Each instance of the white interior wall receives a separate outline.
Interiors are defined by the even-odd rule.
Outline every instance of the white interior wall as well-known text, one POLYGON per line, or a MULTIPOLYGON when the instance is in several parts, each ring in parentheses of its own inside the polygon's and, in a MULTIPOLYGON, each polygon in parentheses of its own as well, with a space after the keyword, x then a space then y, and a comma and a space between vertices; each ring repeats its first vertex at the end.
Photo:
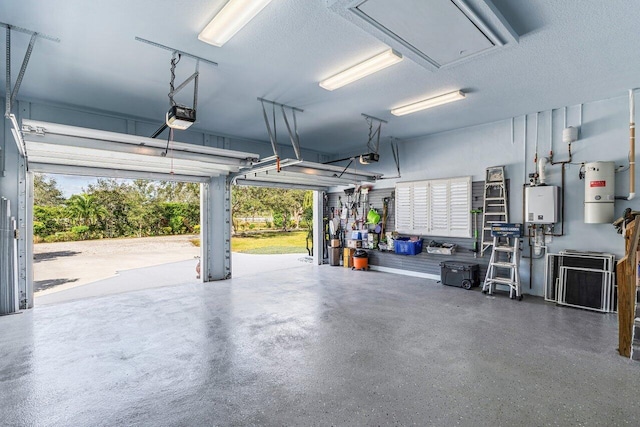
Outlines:
MULTIPOLYGON (((407 181, 471 175, 474 181, 483 180, 486 166, 505 165, 507 177, 511 180, 509 210, 511 222, 522 222, 522 185, 528 182, 527 174, 534 172, 534 157, 536 141, 536 113, 526 116, 526 139, 525 134, 525 117, 515 117, 512 131, 512 119, 427 136, 401 142, 400 150, 402 179, 396 180, 383 180, 376 183, 377 188, 392 187, 396 181, 407 181)), ((573 249, 614 253, 618 258, 624 254, 624 241, 611 224, 587 224, 583 223, 584 181, 578 179, 579 163, 593 161, 613 161, 618 165, 628 165, 629 133, 628 99, 626 94, 613 98, 567 108, 567 123, 571 126, 579 126, 582 118, 579 140, 573 144, 573 164, 567 166, 565 195, 566 213, 564 237, 555 237, 548 245, 550 252, 555 253, 563 249, 573 249)), ((548 156, 551 145, 550 118, 553 114, 553 143, 555 160, 564 160, 567 156, 567 145, 563 143, 561 133, 564 126, 564 108, 539 113, 537 131, 539 157, 548 156)), ((521 269, 525 293, 543 295, 544 264, 542 260, 535 260, 533 273, 534 279, 530 290, 528 259, 522 259, 521 269)), ((388 175, 395 175, 395 167, 387 143, 381 151, 381 163, 369 166, 388 175)), ((629 187, 629 171, 616 173, 616 196, 627 196, 629 187)), ((547 167, 547 185, 561 185, 560 165, 547 167)), ((640 209, 640 198, 630 201, 616 201, 615 206, 616 217, 621 216, 626 207, 640 209)), ((528 255, 528 247, 525 243, 524 255, 528 255)))

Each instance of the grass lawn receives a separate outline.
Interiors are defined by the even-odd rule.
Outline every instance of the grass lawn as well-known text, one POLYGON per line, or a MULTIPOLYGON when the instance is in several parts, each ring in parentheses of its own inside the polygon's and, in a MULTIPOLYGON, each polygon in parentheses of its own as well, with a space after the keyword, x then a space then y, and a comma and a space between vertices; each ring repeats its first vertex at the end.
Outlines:
POLYGON ((307 253, 306 246, 306 241, 307 231, 278 232, 271 231, 267 232, 257 233, 245 236, 232 236, 232 251, 237 252, 251 254, 272 254, 307 253))

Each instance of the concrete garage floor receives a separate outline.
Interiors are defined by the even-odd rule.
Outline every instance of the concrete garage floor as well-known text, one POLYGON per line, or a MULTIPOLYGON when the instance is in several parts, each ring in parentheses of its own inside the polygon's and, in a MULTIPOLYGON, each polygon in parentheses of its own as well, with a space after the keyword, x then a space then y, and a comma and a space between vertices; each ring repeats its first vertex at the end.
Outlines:
POLYGON ((616 356, 617 316, 557 307, 530 297, 521 302, 445 286, 423 279, 325 266, 303 266, 220 282, 152 289, 37 308, 29 312, 0 318, 0 394, 1 422, 7 425, 87 426, 136 425, 460 425, 469 426, 500 425, 640 425, 640 409, 637 398, 640 381, 640 364, 616 356))

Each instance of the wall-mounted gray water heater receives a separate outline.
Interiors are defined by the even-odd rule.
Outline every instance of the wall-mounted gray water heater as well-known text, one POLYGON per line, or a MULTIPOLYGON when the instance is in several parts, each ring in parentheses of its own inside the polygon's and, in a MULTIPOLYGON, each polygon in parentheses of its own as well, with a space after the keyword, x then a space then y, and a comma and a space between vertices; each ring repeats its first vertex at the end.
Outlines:
POLYGON ((525 187, 525 217, 527 223, 536 224, 554 224, 558 222, 559 186, 545 186, 531 186, 525 187))

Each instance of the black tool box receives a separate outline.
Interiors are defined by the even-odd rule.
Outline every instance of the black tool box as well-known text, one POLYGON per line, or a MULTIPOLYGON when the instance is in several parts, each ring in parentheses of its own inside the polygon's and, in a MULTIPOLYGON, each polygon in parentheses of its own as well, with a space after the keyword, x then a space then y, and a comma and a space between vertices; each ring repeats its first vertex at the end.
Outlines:
POLYGON ((469 264, 453 261, 440 262, 441 272, 441 280, 442 284, 450 286, 461 287, 468 290, 474 286, 478 286, 480 282, 479 279, 479 264, 469 264))

